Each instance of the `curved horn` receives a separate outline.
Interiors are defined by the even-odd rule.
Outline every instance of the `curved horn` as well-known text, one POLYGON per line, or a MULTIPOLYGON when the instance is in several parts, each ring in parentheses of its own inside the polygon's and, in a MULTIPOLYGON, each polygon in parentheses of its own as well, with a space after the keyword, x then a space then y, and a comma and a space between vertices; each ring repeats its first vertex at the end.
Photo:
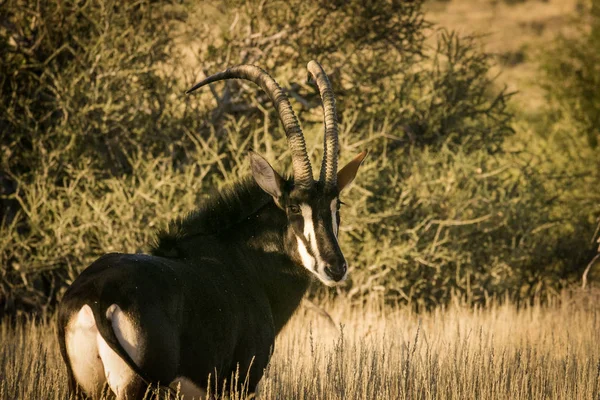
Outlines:
POLYGON ((338 128, 334 94, 328 77, 321 65, 312 59, 307 66, 308 70, 317 84, 323 104, 325 132, 324 139, 324 152, 320 174, 320 181, 324 183, 326 189, 336 188, 337 182, 337 161, 339 149, 338 140, 338 128))
POLYGON ((288 98, 276 81, 265 70, 253 65, 240 65, 232 67, 208 77, 185 92, 188 94, 197 89, 208 84, 221 80, 232 79, 243 79, 248 80, 260 86, 268 95, 273 102, 285 129, 286 135, 292 158, 295 184, 304 187, 309 188, 314 184, 311 165, 309 159, 303 134, 288 98))

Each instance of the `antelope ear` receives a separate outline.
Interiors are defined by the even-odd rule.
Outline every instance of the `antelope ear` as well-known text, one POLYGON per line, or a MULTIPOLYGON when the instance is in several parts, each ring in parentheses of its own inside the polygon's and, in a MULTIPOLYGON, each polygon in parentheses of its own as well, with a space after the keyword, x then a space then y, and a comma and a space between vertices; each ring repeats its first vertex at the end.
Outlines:
POLYGON ((337 177, 338 192, 340 192, 350 185, 356 176, 358 169, 367 155, 368 151, 364 151, 359 154, 351 161, 338 172, 337 177))
POLYGON ((272 196, 276 200, 280 198, 282 194, 283 180, 281 177, 264 158, 257 153, 250 151, 249 155, 251 164, 252 174, 257 183, 264 191, 272 196))

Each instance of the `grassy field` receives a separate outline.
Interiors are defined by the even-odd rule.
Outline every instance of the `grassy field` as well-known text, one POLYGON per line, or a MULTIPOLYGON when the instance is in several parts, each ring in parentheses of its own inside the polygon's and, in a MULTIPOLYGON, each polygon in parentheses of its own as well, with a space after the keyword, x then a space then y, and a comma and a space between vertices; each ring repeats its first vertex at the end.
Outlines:
MULTIPOLYGON (((586 399, 600 399, 600 292, 577 292, 551 299, 548 306, 533 305, 518 308, 515 304, 492 302, 484 308, 469 308, 456 301, 453 305, 417 315, 404 307, 384 306, 374 300, 360 306, 347 304, 342 299, 322 302, 322 306, 331 316, 336 326, 310 307, 302 307, 279 337, 271 364, 262 381, 258 398, 264 399, 586 399)), ((59 355, 53 323, 24 322, 13 328, 3 323, 0 329, 0 399, 64 399, 66 391, 66 372, 59 355)), ((237 392, 230 398, 240 398, 237 392)))

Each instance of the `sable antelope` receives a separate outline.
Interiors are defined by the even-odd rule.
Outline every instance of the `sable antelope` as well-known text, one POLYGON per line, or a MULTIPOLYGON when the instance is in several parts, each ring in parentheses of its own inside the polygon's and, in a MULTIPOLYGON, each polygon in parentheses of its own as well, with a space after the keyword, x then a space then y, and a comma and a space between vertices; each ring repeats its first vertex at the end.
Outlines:
POLYGON ((273 101, 284 127, 292 157, 293 177, 285 178, 278 174, 262 156, 250 152, 252 176, 214 197, 187 217, 173 222, 159 234, 150 255, 113 253, 102 256, 81 273, 66 292, 59 308, 58 331, 61 352, 67 366, 70 391, 96 398, 107 384, 118 399, 143 397, 148 384, 178 386, 187 398, 204 396, 209 384, 208 375, 220 385, 238 368, 243 378, 247 372, 247 391, 254 392, 269 360, 275 338, 298 306, 310 282, 311 274, 330 287, 347 278, 347 265, 338 243, 340 192, 350 184, 366 154, 362 153, 337 172, 338 131, 334 97, 327 75, 317 62, 311 61, 307 67, 319 89, 324 108, 325 150, 318 181, 314 181, 302 131, 287 97, 273 78, 260 68, 250 65, 235 66, 207 78, 186 93, 213 82, 228 79, 246 79, 259 85, 273 101))

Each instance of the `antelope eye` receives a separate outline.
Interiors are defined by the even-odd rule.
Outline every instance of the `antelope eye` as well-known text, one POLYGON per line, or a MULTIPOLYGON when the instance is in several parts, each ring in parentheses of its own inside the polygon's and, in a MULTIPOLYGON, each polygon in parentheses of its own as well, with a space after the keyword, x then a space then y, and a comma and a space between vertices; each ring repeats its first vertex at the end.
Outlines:
POLYGON ((295 214, 299 214, 301 211, 299 206, 297 205, 292 205, 288 207, 290 212, 290 213, 295 214))

